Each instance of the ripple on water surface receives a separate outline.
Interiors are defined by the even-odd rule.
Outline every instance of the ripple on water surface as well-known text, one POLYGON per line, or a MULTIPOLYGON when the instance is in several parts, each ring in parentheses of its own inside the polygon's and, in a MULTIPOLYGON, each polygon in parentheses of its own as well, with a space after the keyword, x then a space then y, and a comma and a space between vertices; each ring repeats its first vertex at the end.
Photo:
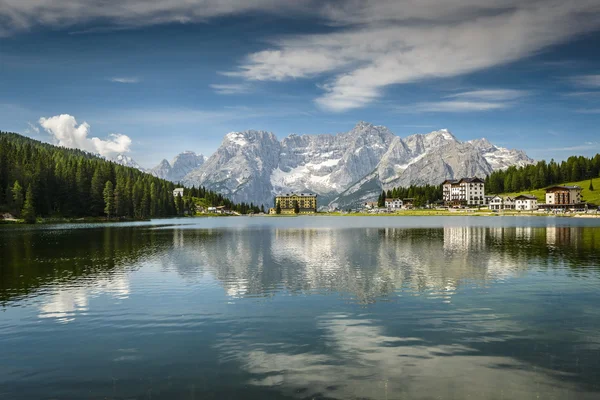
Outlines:
POLYGON ((529 218, 520 225, 516 219, 254 218, 155 221, 147 223, 0 229, 0 297, 2 312, 0 323, 0 398, 92 398, 243 398, 494 399, 498 398, 595 399, 600 396, 600 309, 600 228, 587 222, 529 218))

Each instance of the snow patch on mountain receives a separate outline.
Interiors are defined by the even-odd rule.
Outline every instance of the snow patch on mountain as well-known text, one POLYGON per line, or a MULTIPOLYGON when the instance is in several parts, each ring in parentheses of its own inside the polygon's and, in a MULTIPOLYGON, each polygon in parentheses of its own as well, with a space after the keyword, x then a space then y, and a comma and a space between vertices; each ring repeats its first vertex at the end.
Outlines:
POLYGON ((121 165, 138 169, 142 171, 146 170, 140 166, 133 158, 124 154, 120 153, 115 156, 111 161, 121 165))
POLYGON ((497 169, 503 169, 513 165, 526 165, 533 162, 524 152, 495 146, 485 139, 460 142, 447 128, 424 134, 416 134, 403 138, 395 135, 384 126, 377 126, 361 121, 351 131, 337 134, 303 135, 292 134, 280 141, 272 133, 253 130, 227 133, 217 151, 207 159, 190 152, 183 153, 170 164, 164 160, 152 172, 157 175, 161 174, 172 180, 180 180, 187 185, 202 185, 219 192, 237 202, 251 202, 268 206, 272 204, 273 195, 284 192, 313 192, 318 193, 320 206, 345 207, 359 202, 370 196, 376 196, 381 189, 414 184, 438 184, 445 179, 476 175, 483 177, 497 169), (172 172, 176 164, 180 164, 177 173, 172 172))

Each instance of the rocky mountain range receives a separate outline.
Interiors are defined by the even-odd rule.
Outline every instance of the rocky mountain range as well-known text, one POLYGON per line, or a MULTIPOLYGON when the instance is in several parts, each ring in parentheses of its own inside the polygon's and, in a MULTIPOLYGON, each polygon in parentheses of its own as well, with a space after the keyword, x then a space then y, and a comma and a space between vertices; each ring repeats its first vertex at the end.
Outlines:
POLYGON ((147 172, 148 172, 157 177, 175 182, 179 182, 189 173, 203 165, 206 159, 204 155, 200 154, 198 155, 191 151, 186 151, 176 156, 170 163, 164 158, 158 165, 147 172))
POLYGON ((329 134, 313 135, 291 135, 280 141, 273 133, 252 130, 228 133, 217 151, 207 159, 192 152, 182 153, 170 163, 164 160, 149 172, 159 177, 183 183, 187 186, 202 185, 222 193, 237 202, 251 202, 271 207, 274 194, 285 192, 313 192, 319 194, 319 206, 330 208, 346 208, 377 197, 381 190, 399 186, 430 184, 440 184, 444 179, 468 176, 485 176, 497 169, 503 169, 513 165, 520 166, 534 162, 521 150, 511 150, 493 145, 486 139, 459 141, 446 129, 400 138, 384 127, 360 121, 351 131, 334 135, 329 134))

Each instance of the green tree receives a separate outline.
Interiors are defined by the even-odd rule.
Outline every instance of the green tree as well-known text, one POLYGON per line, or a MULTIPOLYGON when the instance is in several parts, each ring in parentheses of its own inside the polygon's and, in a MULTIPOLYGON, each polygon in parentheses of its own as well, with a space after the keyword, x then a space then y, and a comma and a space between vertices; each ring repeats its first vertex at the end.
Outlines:
POLYGON ((111 181, 107 181, 104 188, 103 192, 104 206, 104 212, 109 220, 114 213, 115 205, 115 201, 114 190, 113 185, 111 181))
POLYGON ((276 214, 281 214, 281 209, 280 202, 276 202, 276 214))
POLYGON ((183 216, 184 212, 184 207, 182 195, 178 194, 176 201, 177 214, 180 216, 183 216))
POLYGON ((32 186, 29 185, 26 193, 25 202, 22 210, 21 215, 25 222, 25 223, 32 224, 36 222, 36 216, 34 203, 32 186))
POLYGON ((297 214, 299 213, 299 204, 297 200, 294 200, 294 213, 297 214))
POLYGON ((592 179, 590 179, 590 183, 589 188, 590 191, 594 191, 594 188, 592 179))
POLYGON ((383 207, 385 206, 385 202, 386 194, 385 190, 383 190, 378 199, 378 207, 383 207))
POLYGON ((17 215, 18 217, 23 206, 23 189, 18 180, 16 180, 12 188, 13 205, 15 209, 17 215))
POLYGON ((91 180, 90 195, 90 211, 92 216, 98 216, 102 214, 103 210, 104 203, 103 194, 104 186, 103 182, 106 182, 102 178, 100 169, 98 166, 95 170, 91 180))

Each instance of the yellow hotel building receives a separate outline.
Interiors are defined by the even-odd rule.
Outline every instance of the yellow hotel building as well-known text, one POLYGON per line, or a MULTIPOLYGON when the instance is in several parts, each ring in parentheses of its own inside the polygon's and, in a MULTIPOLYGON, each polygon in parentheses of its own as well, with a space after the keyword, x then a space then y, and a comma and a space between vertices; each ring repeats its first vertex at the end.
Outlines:
POLYGON ((294 193, 290 193, 292 194, 279 195, 275 197, 275 205, 279 204, 281 210, 281 214, 295 214, 295 202, 297 202, 299 209, 300 214, 317 213, 317 194, 303 193, 298 194, 294 193))

